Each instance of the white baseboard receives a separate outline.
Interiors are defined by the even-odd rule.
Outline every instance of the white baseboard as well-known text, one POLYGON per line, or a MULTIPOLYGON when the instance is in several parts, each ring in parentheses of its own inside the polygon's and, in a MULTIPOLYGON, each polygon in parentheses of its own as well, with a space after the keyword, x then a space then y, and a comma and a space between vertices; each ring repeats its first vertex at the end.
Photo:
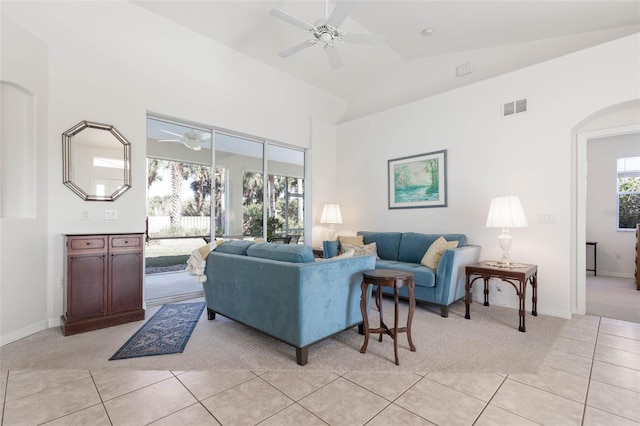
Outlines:
MULTIPOLYGON (((632 273, 608 272, 610 271, 598 271, 598 276, 607 276, 621 278, 625 278, 631 279, 635 278, 634 274, 632 273)), ((593 276, 589 274, 588 277, 589 277, 593 276)))
POLYGON ((45 330, 49 327, 49 320, 42 320, 28 326, 1 336, 0 337, 0 347, 31 335, 38 332, 45 330))
POLYGON ((58 327, 62 324, 61 323, 60 317, 56 317, 54 318, 49 318, 48 321, 48 327, 51 328, 58 327))

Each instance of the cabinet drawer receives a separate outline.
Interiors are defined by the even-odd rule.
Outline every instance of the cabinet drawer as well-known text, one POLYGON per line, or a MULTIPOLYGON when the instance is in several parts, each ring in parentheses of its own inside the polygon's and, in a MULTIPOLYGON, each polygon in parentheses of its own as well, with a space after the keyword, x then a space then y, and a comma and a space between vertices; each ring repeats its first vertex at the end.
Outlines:
POLYGON ((132 234, 130 235, 124 235, 110 236, 110 249, 135 249, 140 250, 143 245, 143 240, 141 234, 132 234))
POLYGON ((92 236, 88 237, 72 237, 68 239, 67 244, 69 254, 80 251, 86 252, 87 251, 107 251, 107 246, 106 237, 101 237, 92 236))

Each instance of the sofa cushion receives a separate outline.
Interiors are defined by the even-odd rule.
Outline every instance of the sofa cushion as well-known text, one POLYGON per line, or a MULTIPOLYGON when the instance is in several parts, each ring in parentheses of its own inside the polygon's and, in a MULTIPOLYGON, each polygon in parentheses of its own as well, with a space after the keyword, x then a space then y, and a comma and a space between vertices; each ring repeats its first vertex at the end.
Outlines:
POLYGON ((296 263, 314 262, 315 260, 311 247, 299 244, 287 244, 265 243, 256 243, 247 249, 247 256, 255 257, 287 262, 296 263))
POLYGON ((219 253, 223 253, 241 255, 247 255, 247 249, 255 243, 253 241, 239 240, 233 240, 229 241, 226 241, 218 246, 215 251, 219 253))
POLYGON ((408 232, 402 233, 402 235, 399 247, 397 260, 413 263, 420 263, 429 248, 438 238, 442 236, 448 241, 458 241, 458 248, 467 245, 467 237, 463 234, 427 234, 408 232))
POLYGON ((411 263, 419 263, 428 249, 440 235, 438 234, 425 234, 410 232, 406 232, 402 234, 398 252, 398 260, 411 263))
POLYGON ((458 245, 458 241, 453 241, 449 242, 443 237, 438 237, 429 248, 419 263, 432 269, 437 270, 439 262, 444 252, 449 249, 456 248, 458 245))
POLYGON ((365 244, 376 243, 378 256, 382 259, 391 260, 398 260, 398 250, 402 234, 399 232, 379 232, 359 231, 357 235, 362 235, 365 244))
POLYGON ((434 287, 436 280, 436 272, 428 267, 415 263, 410 263, 398 261, 380 260, 376 260, 376 269, 394 269, 412 273, 414 276, 414 282, 416 286, 429 287, 434 287))
POLYGON ((355 256, 371 255, 375 255, 378 260, 379 258, 377 252, 377 246, 375 242, 369 244, 363 245, 358 245, 342 244, 340 250, 341 254, 345 253, 349 251, 353 251, 355 256))

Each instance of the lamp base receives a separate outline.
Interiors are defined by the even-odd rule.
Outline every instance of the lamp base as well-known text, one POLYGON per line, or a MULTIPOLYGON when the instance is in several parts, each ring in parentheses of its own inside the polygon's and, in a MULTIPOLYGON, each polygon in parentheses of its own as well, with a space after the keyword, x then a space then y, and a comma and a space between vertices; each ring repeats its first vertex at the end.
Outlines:
POLYGON ((511 262, 509 256, 509 252, 512 240, 511 236, 508 232, 508 228, 503 228, 502 233, 498 238, 499 244, 503 252, 502 257, 497 263, 504 267, 505 266, 510 266, 511 262))
POLYGON ((330 224, 328 231, 328 240, 333 241, 331 240, 335 240, 336 236, 336 232, 333 224, 330 224))

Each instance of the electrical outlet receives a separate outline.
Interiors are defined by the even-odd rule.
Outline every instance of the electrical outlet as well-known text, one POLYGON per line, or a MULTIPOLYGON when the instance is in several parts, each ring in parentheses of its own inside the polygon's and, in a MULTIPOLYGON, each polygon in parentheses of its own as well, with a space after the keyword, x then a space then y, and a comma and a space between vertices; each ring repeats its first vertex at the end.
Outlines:
POLYGON ((555 218, 553 214, 539 213, 536 218, 537 219, 537 223, 544 224, 551 224, 555 222, 555 218))
POLYGON ((59 288, 62 289, 63 289, 64 285, 64 280, 63 278, 59 278, 59 288))
POLYGON ((85 210, 81 211, 81 220, 85 220, 86 221, 90 220, 90 212, 88 210, 85 210))
POLYGON ((107 221, 116 221, 117 219, 117 210, 105 210, 105 215, 104 219, 107 221))

